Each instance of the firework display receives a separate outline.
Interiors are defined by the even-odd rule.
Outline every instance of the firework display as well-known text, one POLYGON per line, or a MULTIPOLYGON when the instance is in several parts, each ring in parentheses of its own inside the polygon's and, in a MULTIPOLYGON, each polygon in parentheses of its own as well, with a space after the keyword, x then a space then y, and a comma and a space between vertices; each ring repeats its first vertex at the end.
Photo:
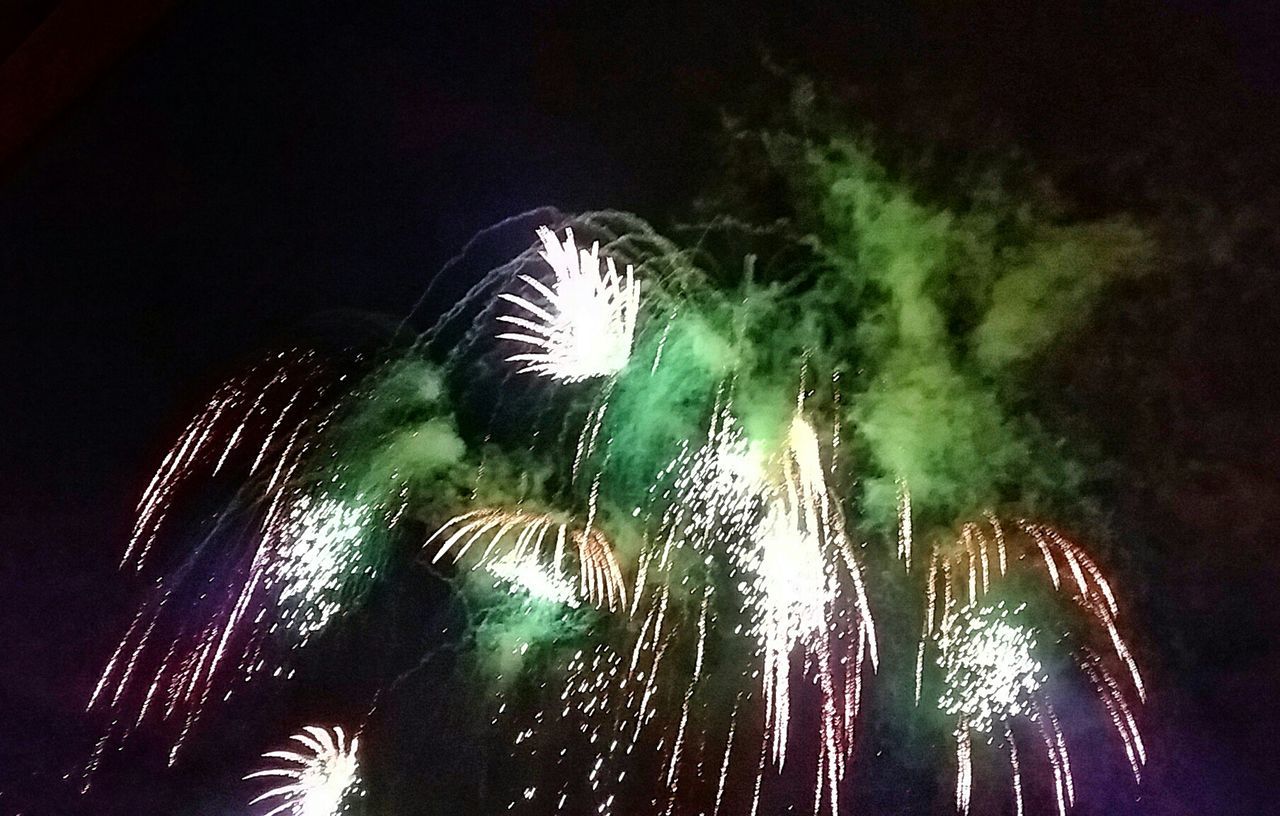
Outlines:
MULTIPOLYGON (((88 705, 111 715, 87 771, 138 729, 152 724, 168 736, 170 764, 214 705, 259 676, 289 682, 299 653, 322 653, 381 585, 431 575, 465 606, 467 626, 454 645, 504 766, 478 795, 486 810, 552 814, 847 812, 862 711, 877 684, 911 684, 882 664, 883 643, 910 622, 916 708, 940 711, 955 751, 955 808, 970 813, 977 762, 1003 754, 1019 816, 1035 773, 1026 758, 1043 755, 1061 816, 1077 794, 1058 695, 1066 682, 1087 682, 1140 780, 1147 753, 1137 722, 1147 687, 1120 624, 1121 601, 1093 555, 1052 526, 1018 516, 1007 522, 984 508, 1013 506, 1038 515, 1031 488, 1066 482, 1073 466, 1037 423, 1016 421, 987 383, 1046 346, 1065 322, 1031 332, 1009 304, 1025 294, 1024 279, 1061 245, 1098 267, 1122 264, 1109 254, 1127 235, 1114 224, 1067 229, 1023 223, 1019 248, 987 218, 944 217, 918 203, 849 142, 776 151, 824 199, 810 236, 763 229, 733 238, 788 246, 772 267, 748 252, 740 273, 726 270, 703 244, 686 251, 633 216, 609 211, 522 225, 523 253, 485 274, 420 337, 373 352, 281 353, 222 387, 178 438, 143 495, 123 564, 153 585, 105 666, 88 705), (884 608, 876 585, 888 573, 920 597, 909 609, 884 608), (969 311, 949 324, 943 307, 969 311)), ((281 763, 246 777, 284 780, 252 801, 266 816, 340 814, 361 791, 356 737, 312 726, 292 738, 302 749, 265 754, 281 763)), ((377 747, 374 701, 359 730, 370 752, 377 747)))
POLYGON ((458 561, 479 541, 484 550, 477 560, 478 565, 517 588, 548 600, 556 600, 576 607, 581 597, 592 603, 613 610, 625 604, 625 591, 619 566, 610 545, 598 531, 585 529, 570 531, 569 526, 544 515, 496 510, 479 510, 450 519, 427 541, 427 545, 448 533, 432 560, 437 561, 449 553, 458 561), (576 589, 565 575, 569 546, 575 552, 580 578, 576 589), (500 548, 501 540, 515 531, 509 548, 500 548))

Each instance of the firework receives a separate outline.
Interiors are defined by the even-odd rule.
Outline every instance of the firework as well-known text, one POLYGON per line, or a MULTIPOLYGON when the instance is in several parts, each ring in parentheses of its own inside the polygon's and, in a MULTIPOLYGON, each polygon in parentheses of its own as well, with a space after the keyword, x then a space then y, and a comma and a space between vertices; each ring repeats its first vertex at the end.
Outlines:
POLYGON ((1009 720, 1021 716, 1038 716, 1039 710, 1052 714, 1052 709, 1044 693, 1044 685, 1048 679, 1035 655, 1037 644, 1032 630, 1008 619, 1023 611, 1023 605, 1010 610, 1001 602, 995 605, 961 609, 948 615, 939 633, 937 661, 944 674, 943 689, 938 701, 939 708, 956 720, 957 762, 956 806, 961 812, 968 813, 972 787, 972 762, 971 749, 974 733, 989 738, 997 734, 994 726, 1001 725, 1000 735, 1007 735, 1012 763, 1017 813, 1022 814, 1021 779, 1009 720))
MULTIPOLYGON (((850 535, 842 492, 857 482, 841 466, 843 450, 870 451, 871 473, 901 473, 859 429, 841 426, 867 406, 841 403, 839 375, 830 393, 802 386, 793 407, 776 389, 774 358, 742 347, 775 337, 767 324, 814 303, 795 289, 751 282, 728 298, 684 256, 631 217, 600 213, 571 223, 605 242, 580 250, 572 230, 537 229, 540 244, 488 274, 412 348, 354 389, 306 353, 281 357, 220 389, 182 434, 142 497, 123 564, 144 573, 166 558, 164 534, 194 487, 231 484, 237 494, 208 536, 160 577, 107 664, 89 705, 110 711, 112 726, 96 750, 150 720, 175 724, 170 762, 208 707, 256 676, 292 676, 291 651, 319 639, 386 569, 385 537, 411 505, 417 518, 458 502, 468 482, 520 476, 520 485, 499 483, 492 496, 533 495, 538 506, 587 508, 577 517, 506 507, 474 508, 446 520, 424 543, 433 563, 450 561, 511 595, 481 591, 464 606, 475 637, 460 641, 479 651, 497 707, 490 721, 527 763, 513 773, 509 811, 527 802, 560 813, 581 794, 604 816, 621 803, 650 802, 656 812, 760 812, 772 778, 804 768, 813 812, 839 814, 866 678, 878 669, 877 639, 859 547, 850 535), (600 388, 533 388, 532 406, 495 404, 489 426, 454 420, 454 405, 475 407, 514 371, 560 385, 600 379, 600 388), (644 365, 631 365, 641 296, 636 267, 645 281, 648 331, 639 334, 644 365), (505 324, 497 339, 521 346, 495 367, 493 319, 505 324), (372 397, 352 423, 353 395, 372 397), (502 461, 513 435, 521 453, 502 461)), ((914 690, 954 724, 957 810, 971 810, 976 745, 992 744, 1008 756, 1017 811, 1023 812, 1021 757, 1034 740, 1052 770, 1060 815, 1075 799, 1070 759, 1053 704, 1052 650, 1064 642, 1119 733, 1136 779, 1147 758, 1133 713, 1146 696, 1140 672, 1118 625, 1118 608, 1110 584, 1082 549, 1045 525, 988 517, 931 554, 914 690), (1038 589, 1077 615, 1032 623, 1038 589), (1007 600, 1006 586, 1034 591, 1025 604, 1007 600)), ((266 754, 281 763, 249 776, 287 780, 253 800, 275 814, 340 814, 360 788, 355 738, 311 725, 292 738, 302 749, 266 754)), ((916 558, 912 492, 900 481, 866 490, 873 530, 897 515, 897 557, 911 571, 916 558)), ((847 372, 863 350, 815 348, 851 333, 843 319, 777 347, 802 358, 802 383, 816 356, 847 372)), ((937 500, 922 486, 914 512, 932 518, 937 500)))
POLYGON ((612 610, 625 605, 626 597, 621 570, 608 540, 595 528, 575 528, 548 515, 497 509, 482 509, 457 516, 447 521, 423 546, 429 546, 438 539, 444 538, 432 558, 433 563, 451 554, 454 561, 462 560, 475 546, 483 549, 474 564, 512 586, 541 599, 576 607, 581 600, 612 610), (576 583, 570 579, 571 557, 576 563, 579 578, 576 583))
POLYGON ((120 747, 138 728, 150 728, 168 742, 170 765, 211 711, 250 684, 270 677, 284 682, 295 676, 296 652, 312 644, 348 611, 361 604, 393 553, 390 545, 410 495, 407 480, 418 462, 451 461, 430 453, 452 439, 444 422, 431 422, 437 391, 431 368, 400 360, 356 359, 343 364, 343 375, 328 357, 323 366, 315 353, 278 354, 221 387, 166 457, 141 502, 130 559, 147 561, 153 587, 108 659, 87 706, 110 717, 84 771, 86 789, 108 747, 120 747), (211 518, 202 509, 210 505, 221 508, 211 518))
POLYGON ((348 743, 341 727, 330 729, 307 725, 301 732, 290 738, 301 745, 301 749, 272 751, 264 754, 264 759, 279 760, 271 766, 247 775, 245 779, 280 778, 281 783, 252 799, 251 805, 262 803, 268 808, 260 816, 283 814, 290 816, 338 816, 345 813, 353 800, 362 795, 359 773, 358 737, 353 737, 348 743))
MULTIPOLYGON (((619 782, 628 774, 627 761, 647 732, 663 758, 666 808, 670 814, 684 786, 710 775, 727 781, 731 763, 750 775, 751 809, 757 810, 767 767, 785 768, 791 723, 792 665, 798 661, 820 692, 820 726, 808 744, 815 747, 818 773, 813 805, 839 812, 838 787, 850 754, 864 668, 876 662, 874 629, 858 563, 847 539, 837 500, 828 486, 816 431, 800 410, 788 424, 780 450, 772 456, 746 438, 728 405, 715 413, 705 445, 684 451, 666 470, 673 483, 659 494, 666 499, 659 536, 641 558, 630 617, 637 623, 630 658, 615 690, 618 735, 593 772, 598 781, 613 763, 612 777, 619 782), (737 689, 733 716, 717 722, 702 719, 713 694, 723 694, 729 677, 737 689), (712 649, 750 656, 745 664, 712 666, 707 656, 712 649), (738 728, 750 712, 758 712, 758 722, 738 728), (723 746, 714 756, 707 747, 723 746)), ((725 799, 722 781, 715 799, 725 799)))
POLYGON ((1068 597, 1084 615, 1084 630, 1055 636, 1073 643, 1072 657, 1102 703, 1123 746, 1135 780, 1139 781, 1147 753, 1133 713, 1147 693, 1135 661, 1117 626, 1118 606, 1109 582, 1084 550, 1051 527, 1021 519, 1008 528, 989 513, 984 524, 967 523, 953 546, 936 548, 930 563, 924 631, 917 660, 916 695, 920 701, 926 652, 932 643, 943 677, 938 706, 955 720, 957 773, 956 804, 960 812, 968 814, 972 787, 972 751, 975 735, 1002 746, 1008 754, 1017 813, 1024 811, 1015 722, 1023 718, 1034 724, 1051 768, 1058 811, 1063 816, 1076 797, 1069 751, 1049 695, 1049 679, 1038 657, 1036 630, 1023 621, 1025 605, 1008 608, 1003 601, 992 604, 985 600, 994 586, 1018 571, 1068 597))
POLYGON ((821 748, 819 754, 819 777, 823 776, 833 813, 838 812, 838 788, 852 744, 853 728, 860 698, 860 678, 864 658, 877 662, 874 626, 860 571, 845 533, 843 519, 827 485, 816 430, 798 409, 789 426, 786 446, 781 457, 783 480, 753 536, 754 551, 749 557, 757 579, 745 594, 762 609, 757 630, 765 655, 767 685, 766 700, 773 755, 779 767, 785 762, 789 724, 790 664, 797 649, 805 665, 815 667, 817 684, 822 693, 821 748), (834 649, 846 633, 854 635, 854 654, 834 649), (847 632, 847 616, 855 618, 854 632, 847 632), (853 611, 843 600, 847 593, 853 611))
POLYGON ((295 351, 277 353, 266 365, 253 367, 249 372, 224 384, 192 420, 165 457, 139 502, 135 524, 121 563, 142 571, 181 488, 203 476, 214 477, 227 468, 237 453, 244 453, 248 461, 244 479, 251 480, 261 475, 268 479, 265 492, 269 494, 293 471, 310 446, 310 432, 327 421, 318 411, 332 385, 314 353, 295 351))
POLYGON ((531 346, 537 350, 510 356, 508 361, 524 363, 522 370, 565 382, 615 375, 624 368, 630 356, 639 305, 639 288, 629 264, 620 276, 613 259, 606 257, 602 268, 598 243, 589 250, 578 250, 571 230, 567 230, 563 243, 545 226, 538 231, 543 247, 540 254, 553 271, 555 280, 548 286, 529 274, 518 276, 542 298, 539 303, 513 293, 503 293, 500 298, 522 309, 523 315, 502 315, 497 318, 522 330, 501 334, 497 337, 531 346))
POLYGON ((280 530, 271 535, 280 543, 267 568, 273 573, 266 581, 267 586, 275 586, 278 609, 275 625, 290 633, 302 644, 326 626, 344 607, 352 587, 366 584, 376 576, 379 564, 363 544, 370 523, 371 507, 359 502, 349 504, 330 497, 314 498, 303 494, 290 508, 280 530))
POLYGON ((304 494, 287 499, 283 494, 269 506, 246 563, 227 570, 216 570, 206 586, 189 587, 182 572, 160 580, 158 595, 144 603, 103 672, 88 705, 115 710, 114 735, 122 739, 148 719, 178 724, 169 757, 171 763, 210 702, 230 695, 236 678, 245 683, 261 673, 289 676, 284 659, 272 647, 278 644, 285 652, 305 646, 375 577, 381 558, 364 548, 364 537, 372 516, 368 506, 304 494), (137 705, 134 712, 124 713, 129 705, 137 705))
MULTIPOLYGON (((375 522, 395 520, 380 505, 361 496, 342 498, 328 489, 304 487, 302 476, 324 451, 326 434, 345 398, 312 353, 281 354, 221 387, 171 449, 144 494, 125 561, 141 571, 156 554, 162 526, 200 479, 210 484, 220 474, 238 474, 244 481, 195 547, 174 566, 154 579, 154 591, 140 606, 96 683, 87 708, 109 710, 113 716, 86 769, 85 786, 110 741, 120 742, 147 721, 171 725, 170 764, 209 705, 229 697, 236 686, 263 674, 290 677, 288 653, 306 645, 375 580, 385 552, 372 543, 386 534, 375 522)), ((326 479, 336 489, 341 486, 336 476, 326 479)))

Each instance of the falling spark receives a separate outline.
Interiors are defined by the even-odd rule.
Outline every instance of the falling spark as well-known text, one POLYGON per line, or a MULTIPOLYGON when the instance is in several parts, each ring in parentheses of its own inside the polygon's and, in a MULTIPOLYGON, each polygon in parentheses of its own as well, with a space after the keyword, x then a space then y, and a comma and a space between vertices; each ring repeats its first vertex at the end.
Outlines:
POLYGON ((773 453, 747 439, 727 402, 714 413, 706 444, 683 452, 665 471, 672 479, 670 488, 653 488, 665 505, 660 535, 641 556, 631 618, 639 624, 628 669, 620 681, 619 721, 630 724, 621 753, 628 756, 647 730, 664 759, 667 811, 671 812, 682 787, 681 763, 704 756, 707 744, 723 743, 715 806, 722 803, 730 763, 754 774, 752 808, 757 809, 766 768, 785 768, 791 723, 794 664, 798 664, 820 692, 820 720, 815 734, 797 744, 814 745, 819 774, 813 800, 839 812, 838 790, 850 755, 864 667, 876 665, 875 635, 860 568, 845 533, 838 500, 829 487, 816 431, 800 410, 787 426, 780 449, 773 453), (722 693, 724 686, 708 681, 705 657, 711 636, 738 640, 733 650, 745 648, 751 658, 745 665, 720 665, 717 670, 739 678, 739 701, 751 700, 759 723, 749 729, 739 724, 749 708, 741 701, 726 729, 713 737, 692 719, 706 712, 706 694, 722 693), (685 624, 672 587, 697 607, 692 624, 685 624), (716 633, 706 623, 719 593, 727 594, 716 633), (685 668, 671 656, 679 652, 692 655, 685 668), (730 583, 722 589, 712 576, 723 571, 730 583), (744 761, 733 763, 733 753, 745 753, 744 761), (725 613, 739 620, 732 626, 725 613))
POLYGON ((992 732, 995 722, 1025 714, 1046 680, 1041 663, 1035 658, 1036 640, 1030 629, 1008 620, 1024 611, 1025 604, 1009 610, 1002 601, 994 605, 962 610, 950 615, 938 640, 938 662, 944 673, 944 689, 938 703, 943 712, 956 717, 968 727, 986 734, 992 732))
POLYGON ((913 542, 913 526, 910 488, 904 480, 899 479, 897 483, 898 487, 898 506, 899 510, 898 541, 898 556, 904 563, 906 569, 910 572, 913 542))
POLYGON ((363 795, 359 774, 358 737, 353 737, 348 745, 344 731, 339 727, 329 729, 307 725, 301 732, 290 738, 301 745, 300 749, 271 751, 263 755, 265 759, 279 760, 271 766, 247 775, 244 779, 279 778, 281 783, 253 799, 249 805, 264 803, 267 809, 260 816, 283 814, 290 816, 341 816, 355 798, 363 795))
POLYGON ((266 509, 247 562, 196 587, 184 586, 181 575, 159 581, 157 596, 143 605, 103 671, 87 707, 113 710, 116 722, 127 717, 127 726, 112 725, 116 738, 124 739, 150 719, 174 723, 176 731, 168 753, 171 765, 211 701, 231 695, 235 679, 245 683, 262 674, 284 675, 288 652, 305 646, 370 585, 378 573, 381 555, 365 546, 365 533, 372 519, 371 507, 330 497, 278 492, 266 509), (124 711, 138 699, 136 714, 124 711), (270 653, 270 644, 278 644, 282 650, 270 653))
POLYGON ((521 370, 568 382, 611 376, 625 368, 631 353, 639 306, 639 288, 629 264, 620 276, 613 259, 606 257, 602 268, 598 242, 589 250, 578 250, 571 230, 567 230, 563 244, 547 226, 537 230, 543 246, 540 255, 553 271, 555 280, 548 286, 530 274, 518 276, 542 298, 538 303, 516 294, 504 293, 499 297, 520 308, 524 314, 502 315, 497 318, 522 330, 501 334, 497 337, 531 346, 537 350, 510 356, 507 361, 525 363, 521 370))

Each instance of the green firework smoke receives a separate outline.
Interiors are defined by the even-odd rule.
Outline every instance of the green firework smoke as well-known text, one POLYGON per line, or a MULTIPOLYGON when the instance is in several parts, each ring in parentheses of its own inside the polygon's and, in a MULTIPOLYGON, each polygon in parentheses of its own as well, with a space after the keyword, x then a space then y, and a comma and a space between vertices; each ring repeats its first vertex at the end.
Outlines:
POLYGON ((747 293, 742 309, 761 311, 759 348, 805 350, 813 369, 845 373, 842 420, 857 440, 856 466, 862 489, 859 513, 870 526, 884 531, 892 525, 899 479, 910 485, 916 511, 925 523, 948 525, 991 505, 1073 494, 1081 471, 1026 406, 1039 359, 1057 343, 1087 326, 1092 309, 1112 283, 1148 269, 1153 252, 1150 240, 1127 218, 1072 222, 1053 206, 997 190, 973 191, 948 203, 932 203, 877 163, 868 142, 837 133, 824 135, 809 129, 804 137, 777 131, 738 135, 755 150, 740 149, 743 179, 782 194, 789 217, 784 228, 813 253, 801 266, 784 264, 770 273, 796 290, 786 299, 771 297, 778 288, 747 293))

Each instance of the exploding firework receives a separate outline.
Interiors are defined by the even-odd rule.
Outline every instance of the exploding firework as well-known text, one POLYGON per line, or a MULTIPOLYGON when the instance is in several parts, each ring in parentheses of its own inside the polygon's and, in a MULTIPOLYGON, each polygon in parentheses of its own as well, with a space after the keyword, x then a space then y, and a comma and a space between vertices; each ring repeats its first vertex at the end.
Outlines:
POLYGON ((1037 646, 1034 633, 1027 627, 1008 621, 1011 614, 1015 616, 1026 607, 1022 605, 1010 610, 1000 601, 993 606, 963 609, 948 615, 938 639, 938 662, 943 671, 943 691, 937 704, 945 713, 957 717, 963 728, 991 734, 994 724, 1028 712, 1034 699, 1046 680, 1041 664, 1034 655, 1037 646))
POLYGON ((270 751, 263 758, 279 761, 271 766, 247 775, 244 779, 279 778, 281 783, 252 799, 251 805, 265 803, 261 816, 284 814, 291 816, 339 816, 347 812, 353 801, 362 795, 358 756, 359 737, 352 737, 349 744, 341 727, 327 729, 316 726, 305 726, 302 732, 290 738, 301 745, 302 749, 270 751))
POLYGON ((268 567, 273 573, 266 583, 276 586, 277 607, 276 625, 303 643, 326 626, 345 606, 352 589, 373 580, 379 567, 377 560, 363 545, 370 523, 371 508, 359 502, 349 504, 333 498, 319 498, 303 495, 291 507, 276 536, 280 544, 268 567))
POLYGON ((550 287, 529 274, 518 276, 542 298, 541 304, 514 293, 503 293, 500 298, 520 308, 524 315, 502 315, 497 318, 523 331, 502 333, 497 337, 535 347, 536 351, 509 356, 508 361, 524 363, 521 371, 539 374, 559 381, 570 382, 614 375, 623 369, 630 356, 639 305, 639 289, 630 266, 620 275, 612 258, 606 257, 602 268, 598 243, 589 250, 578 250, 571 230, 567 230, 563 244, 547 226, 538 229, 543 248, 540 254, 555 274, 550 287))
POLYGON ((1000 744, 1008 754, 1016 808, 1021 815, 1024 807, 1016 722, 1024 718, 1035 726, 1050 766, 1060 816, 1075 800, 1075 785, 1069 752, 1049 692, 1050 677, 1038 656, 1037 629, 1025 622, 1025 604, 1010 608, 1004 602, 988 603, 992 588, 1018 571, 1069 597, 1074 607, 1084 613, 1084 629, 1053 638, 1074 643, 1072 656, 1106 710, 1125 750, 1135 781, 1139 781, 1147 753, 1133 712, 1145 698, 1145 687, 1132 653, 1117 626, 1118 607, 1111 586, 1093 560, 1080 547, 1052 528, 1022 519, 1009 529, 991 514, 984 524, 966 523, 958 540, 949 548, 939 547, 931 557, 925 625, 917 662, 916 693, 919 702, 923 683, 925 654, 932 643, 942 675, 939 709, 954 718, 957 768, 956 809, 967 815, 971 799, 974 737, 1000 744))
POLYGON ((612 610, 625 605, 626 599, 621 570, 609 542, 597 529, 573 528, 544 514, 492 509, 484 509, 456 516, 445 523, 423 546, 429 546, 437 539, 444 538, 431 561, 438 561, 451 553, 454 561, 461 560, 477 543, 484 548, 474 563, 513 587, 544 600, 575 606, 582 600, 612 610), (578 578, 576 584, 569 578, 571 557, 576 563, 578 578))
POLYGON ((313 352, 279 352, 267 365, 254 367, 246 375, 233 379, 221 387, 185 429, 165 457, 138 504, 135 525, 120 566, 132 565, 138 572, 144 568, 177 495, 184 486, 204 477, 213 478, 233 463, 235 454, 245 452, 249 461, 243 478, 249 482, 261 475, 268 478, 264 491, 268 496, 295 471, 311 445, 311 430, 327 421, 320 411, 333 387, 325 369, 313 352))
POLYGON ((291 677, 290 653, 307 645, 345 609, 358 602, 378 575, 387 552, 382 543, 402 508, 396 499, 341 495, 341 474, 325 474, 322 487, 312 467, 325 458, 328 436, 349 396, 337 390, 342 378, 327 379, 314 353, 276 355, 273 367, 259 367, 221 388, 171 449, 142 499, 126 562, 141 570, 154 555, 162 527, 197 481, 235 470, 243 480, 222 512, 209 524, 194 548, 154 581, 154 591, 141 605, 107 663, 90 697, 88 709, 108 709, 113 715, 86 768, 85 787, 109 744, 122 741, 146 722, 170 726, 170 764, 210 705, 229 697, 237 687, 260 676, 291 677))
MULTIPOLYGON (((779 452, 771 456, 747 439, 728 405, 716 412, 705 445, 684 452, 666 468, 672 486, 656 493, 664 505, 658 534, 641 557, 631 610, 630 660, 614 676, 615 735, 592 765, 592 789, 620 791, 637 746, 654 745, 662 759, 656 783, 667 813, 705 778, 720 779, 714 798, 703 805, 719 813, 732 764, 750 779, 748 801, 753 812, 758 809, 767 767, 785 767, 791 724, 793 662, 801 664, 820 692, 820 724, 812 739, 818 776, 813 805, 839 811, 838 789, 851 751, 864 668, 876 660, 874 629, 859 565, 848 542, 836 498, 829 489, 816 431, 800 410, 789 420, 779 452), (730 693, 737 702, 729 718, 706 718, 714 695, 730 693), (740 664, 712 664, 710 652, 746 656, 740 664)), ((613 803, 617 794, 602 794, 602 802, 613 803)))
POLYGON ((1017 812, 1023 811, 1021 775, 1010 721, 1019 716, 1039 717, 1042 711, 1052 718, 1052 709, 1042 690, 1047 679, 1035 655, 1036 643, 1034 633, 1026 627, 1009 621, 1010 612, 1016 615, 1023 607, 1008 610, 1002 602, 995 605, 952 612, 944 622, 938 640, 938 663, 943 672, 943 689, 937 705, 945 713, 955 718, 955 737, 957 744, 957 778, 955 796, 957 809, 968 814, 972 790, 972 747, 975 734, 989 738, 997 734, 994 727, 998 724, 1009 746, 1017 812))
MULTIPOLYGON (((182 573, 160 582, 160 595, 143 605, 96 685, 88 707, 106 706, 123 715, 125 705, 136 699, 136 712, 117 717, 116 737, 122 739, 148 719, 180 723, 170 749, 170 763, 221 686, 221 697, 229 696, 236 681, 245 682, 264 672, 279 676, 292 676, 281 653, 304 646, 369 585, 379 569, 379 557, 363 547, 371 512, 367 506, 303 494, 270 507, 246 565, 226 571, 212 582, 215 592, 185 586, 182 573), (127 693, 134 684, 144 689, 139 700, 127 693)), ((99 752, 113 732, 109 731, 99 746, 99 752)))

